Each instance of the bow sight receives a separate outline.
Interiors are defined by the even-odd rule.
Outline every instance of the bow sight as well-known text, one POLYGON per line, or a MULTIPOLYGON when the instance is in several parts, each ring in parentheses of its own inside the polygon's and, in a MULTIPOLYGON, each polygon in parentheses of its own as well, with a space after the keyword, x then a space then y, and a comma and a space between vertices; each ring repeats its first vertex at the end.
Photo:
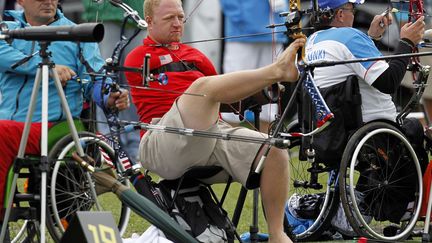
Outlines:
POLYGON ((278 15, 281 17, 285 17, 285 22, 283 23, 270 25, 266 28, 273 28, 283 26, 287 27, 287 34, 290 35, 295 34, 307 29, 317 30, 321 28, 320 27, 325 25, 331 19, 333 15, 333 11, 328 7, 324 9, 312 7, 308 9, 303 10, 296 8, 292 9, 288 12, 283 12, 278 15), (309 22, 311 27, 305 27, 307 28, 301 26, 301 22, 305 16, 309 16, 309 22))
POLYGON ((286 17, 285 19, 285 23, 282 25, 285 25, 288 29, 297 28, 298 28, 299 25, 303 15, 304 15, 306 11, 297 9, 294 11, 288 12, 284 12, 279 14, 280 17, 286 17))

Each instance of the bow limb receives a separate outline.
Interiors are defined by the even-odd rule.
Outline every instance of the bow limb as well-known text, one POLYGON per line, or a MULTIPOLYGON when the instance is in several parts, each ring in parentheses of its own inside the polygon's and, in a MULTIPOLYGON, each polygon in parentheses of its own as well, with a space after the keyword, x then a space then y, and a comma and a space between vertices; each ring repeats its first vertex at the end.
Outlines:
MULTIPOLYGON (((425 14, 424 4, 423 0, 409 0, 408 7, 408 22, 413 22, 425 14)), ((411 57, 410 66, 409 64, 408 70, 412 71, 412 75, 414 82, 416 82, 421 71, 423 67, 423 66, 420 62, 420 58, 418 57, 413 57, 412 59, 411 57)), ((413 49, 413 53, 418 53, 419 51, 418 47, 414 47, 413 49)))
MULTIPOLYGON (((426 65, 422 65, 420 61, 420 56, 416 56, 411 58, 407 70, 411 71, 412 77, 412 82, 414 90, 414 94, 404 108, 399 114, 396 121, 400 122, 417 106, 425 89, 429 74, 430 70, 430 67, 426 65)), ((391 1, 394 2, 400 2, 402 7, 403 2, 409 6, 404 5, 409 9, 402 11, 407 12, 408 18, 407 17, 408 22, 414 22, 423 16, 426 16, 426 12, 424 8, 424 4, 423 0, 411 0, 407 1, 391 1)), ((418 46, 414 46, 412 53, 416 53, 420 52, 418 46)))
POLYGON ((197 1, 187 16, 185 17, 184 21, 185 25, 191 16, 192 18, 192 16, 199 7, 202 4, 203 0, 198 0, 200 1, 197 1))
POLYGON ((409 21, 413 20, 417 20, 419 18, 425 14, 423 13, 425 13, 423 0, 410 0, 409 5, 409 21))
MULTIPOLYGON (((389 9, 393 9, 390 11, 386 11, 389 12, 396 13, 399 18, 399 27, 402 27, 403 23, 401 21, 414 22, 422 16, 425 16, 424 4, 423 0, 388 0, 389 4, 389 9)), ((417 80, 418 72, 421 70, 422 66, 420 62, 420 57, 412 57, 407 70, 412 71, 413 80, 417 80)), ((418 47, 413 47, 413 53, 419 52, 418 47)), ((389 36, 390 39, 390 35, 389 36)))
MULTIPOLYGON (((425 13, 423 0, 410 0, 409 5, 409 16, 408 20, 410 21, 414 21, 424 15, 424 13, 425 13)), ((420 59, 418 58, 413 58, 414 65, 415 64, 421 65, 420 64, 420 59)), ((414 52, 418 52, 419 51, 417 47, 415 47, 414 52)))

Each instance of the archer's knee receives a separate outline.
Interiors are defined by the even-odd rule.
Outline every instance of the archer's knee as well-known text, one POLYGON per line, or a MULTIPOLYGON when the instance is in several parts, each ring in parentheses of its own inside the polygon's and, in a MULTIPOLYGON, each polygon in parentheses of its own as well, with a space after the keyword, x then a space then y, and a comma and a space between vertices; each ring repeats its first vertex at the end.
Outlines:
POLYGON ((186 92, 193 93, 203 93, 207 94, 210 89, 210 85, 209 85, 211 78, 209 77, 200 77, 192 83, 189 87, 186 92))
POLYGON ((288 151, 285 149, 281 149, 273 147, 272 147, 269 154, 267 158, 268 162, 266 163, 270 163, 274 165, 272 167, 283 169, 285 169, 289 167, 289 158, 288 151))

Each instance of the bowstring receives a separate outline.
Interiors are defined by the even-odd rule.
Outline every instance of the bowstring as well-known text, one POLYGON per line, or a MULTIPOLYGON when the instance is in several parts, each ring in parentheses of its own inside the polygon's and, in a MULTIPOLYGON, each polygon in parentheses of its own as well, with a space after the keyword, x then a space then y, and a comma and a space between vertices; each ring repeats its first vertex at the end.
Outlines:
MULTIPOLYGON (((241 111, 241 106, 239 106, 240 110, 238 110, 231 104, 226 104, 234 113, 238 114, 243 121, 249 126, 253 128, 253 130, 258 131, 259 131, 255 126, 254 124, 253 124, 245 118, 241 111)), ((168 48, 164 46, 160 46, 163 48, 166 48, 167 51, 182 63, 185 67, 191 71, 193 70, 185 63, 185 61, 180 58, 179 57, 178 55, 168 48)), ((184 92, 181 93, 184 94, 184 92)), ((264 135, 263 136, 264 138, 264 135)))
POLYGON ((186 24, 189 19, 195 12, 200 6, 202 4, 203 0, 199 0, 195 5, 190 12, 186 17, 184 20, 184 24, 186 24))
MULTIPOLYGON (((168 49, 171 54, 173 54, 173 56, 174 56, 179 60, 182 62, 184 61, 179 58, 178 57, 177 55, 170 50, 168 49)), ((233 110, 238 111, 235 108, 230 105, 233 110)), ((127 87, 131 87, 133 86, 127 85, 123 85, 127 87)), ((165 90, 161 90, 161 91, 168 92, 170 91, 165 90)), ((249 124, 253 127, 255 126, 253 124, 249 124)), ((139 87, 142 88, 146 88, 144 87, 139 87)), ((273 32, 272 30, 272 34, 274 34, 273 32)), ((190 13, 189 18, 191 15, 190 13)), ((98 15, 99 14, 95 15, 98 16, 98 15)), ((186 67, 188 67, 187 64, 186 67)), ((300 9, 300 4, 299 7, 300 9)))
MULTIPOLYGON (((131 87, 157 91, 169 93, 175 93, 183 95, 183 94, 195 96, 204 96, 206 95, 174 91, 160 89, 145 87, 137 86, 133 86, 126 84, 119 85, 118 83, 116 84, 120 86, 121 87, 131 87)), ((94 2, 90 0, 87 4, 88 10, 93 4, 97 4, 94 22, 99 22, 99 11, 100 11, 105 8, 105 2, 99 3, 94 2)), ((88 122, 94 122, 104 124, 108 124, 108 122, 106 121, 98 121, 97 119, 87 118, 81 118, 83 121, 88 122)), ((90 76, 93 81, 93 78, 97 76, 101 76, 101 74, 100 73, 96 73, 91 70, 87 70, 86 74, 90 75, 90 76)), ((104 138, 110 139, 114 136, 110 131, 108 134, 101 134, 104 138)), ((191 68, 187 66, 182 59, 178 58, 179 57, 177 55, 167 48, 171 54, 172 54, 177 57, 184 65, 190 69, 191 68)), ((188 17, 192 15, 202 2, 204 0, 201 0, 194 8, 194 10, 190 13, 188 17)), ((119 134, 127 133, 129 131, 124 131, 126 130, 121 128, 118 130, 119 134)), ((109 74, 105 74, 103 75, 103 79, 107 78, 109 74)), ((96 64, 96 60, 95 59, 92 64, 93 68, 96 64)), ((118 76, 117 74, 115 78, 114 80, 117 80, 118 76)), ((90 22, 91 20, 87 18, 87 21, 90 22)), ((101 19, 100 23, 104 22, 101 19)), ((101 85, 104 85, 104 81, 103 84, 101 85)))
MULTIPOLYGON (((272 38, 272 61, 274 62, 276 59, 278 54, 276 48, 277 44, 276 40, 277 40, 275 28, 271 28, 272 38)), ((270 21, 270 25, 274 25, 275 23, 274 17, 275 9, 275 0, 271 0, 270 9, 269 7, 270 14, 269 12, 270 21)), ((282 111, 281 97, 281 93, 279 89, 276 91, 278 92, 277 97, 278 97, 277 106, 278 110, 276 115, 279 116, 281 115, 282 111)), ((270 121, 272 120, 272 112, 271 105, 272 105, 270 102, 269 106, 269 110, 267 120, 270 121)), ((269 122, 269 126, 268 131, 270 128, 270 126, 272 122, 269 122)))
MULTIPOLYGON (((271 34, 272 36, 272 43, 274 46, 274 37, 275 33, 273 29, 272 32, 268 33, 257 33, 246 35, 227 37, 212 39, 201 41, 180 42, 183 44, 211 41, 218 40, 223 40, 233 38, 251 37, 259 35, 264 35, 271 34)), ((241 111, 241 105, 239 105, 239 110, 235 108, 232 104, 224 104, 236 114, 238 114, 242 121, 244 122, 255 131, 259 131, 254 124, 249 121, 245 117, 241 111)), ((203 0, 199 0, 195 5, 184 21, 184 24, 186 24, 188 19, 189 20, 199 7, 202 4, 203 0)), ((166 50, 183 64, 187 69, 192 70, 184 61, 171 50, 170 49, 163 46, 160 47, 166 48, 166 50)), ((272 22, 273 24, 273 18, 272 9, 273 11, 271 4, 270 5, 270 10, 271 12, 269 16, 271 16, 272 22)), ((275 52, 272 48, 272 60, 275 52)), ((161 90, 159 91, 167 91, 165 90, 159 89, 161 90)), ((184 92, 182 92, 182 94, 187 94, 184 92)), ((271 116, 271 113, 269 113, 269 116, 271 116)), ((274 4, 274 0, 272 0, 273 2, 274 4)), ((265 137, 264 135, 261 136, 265 137)))
MULTIPOLYGON (((84 121, 90 123, 88 124, 92 124, 90 128, 94 130, 95 133, 98 129, 96 124, 100 123, 102 121, 98 121, 96 117, 96 107, 97 105, 91 100, 88 101, 90 111, 90 115, 88 119, 80 118, 84 121)), ((96 6, 96 10, 94 23, 102 23, 102 21, 99 22, 99 11, 100 11, 102 7, 102 3, 95 2, 91 0, 86 3, 87 5, 87 9, 91 9, 95 4, 96 6)), ((94 72, 94 70, 87 70, 87 75, 91 76, 90 77, 91 82, 95 82, 95 77, 88 74, 94 72)), ((89 63, 89 66, 94 67, 96 66, 96 61, 97 60, 93 59, 92 63, 89 63)), ((89 14, 88 12, 86 21, 89 22, 93 21, 89 18, 89 14)), ((98 51, 100 52, 98 48, 93 51, 98 51)), ((81 57, 86 61, 84 56, 81 57)), ((101 70, 96 71, 100 73, 101 70)))
MULTIPOLYGON (((247 35, 237 36, 226 36, 222 38, 206 40, 198 41, 185 42, 184 44, 200 42, 204 42, 216 40, 222 40, 226 39, 235 38, 251 37, 259 35, 265 35, 272 34, 272 42, 273 46, 272 51, 272 59, 274 60, 277 51, 275 47, 276 46, 275 41, 275 34, 283 32, 285 31, 277 31, 273 30, 269 33, 256 33, 247 35)), ((173 91, 162 89, 129 85, 130 84, 122 84, 121 87, 128 88, 137 88, 169 93, 174 93, 196 96, 205 96, 205 94, 195 94, 183 92, 173 91)), ((103 20, 99 20, 99 13, 105 9, 105 1, 101 3, 97 3, 89 0, 88 6, 95 4, 97 5, 97 10, 95 16, 95 22, 103 23, 103 20)), ((255 125, 248 121, 244 116, 241 111, 237 109, 230 104, 226 104, 234 113, 239 114, 240 118, 256 131, 260 131, 255 127, 255 125)), ((190 19, 199 7, 202 4, 203 0, 199 0, 195 5, 192 10, 185 19, 184 22, 185 23, 190 19)), ((184 61, 180 58, 168 48, 166 49, 181 62, 189 69, 191 69, 184 62, 184 61)), ((280 96, 278 93, 279 98, 278 103, 279 110, 278 113, 281 113, 280 96)), ((273 14, 270 13, 271 22, 274 22, 273 14)), ((273 11, 272 5, 270 3, 270 11, 273 11)), ((105 123, 102 121, 94 120, 99 123, 105 123)), ((93 65, 94 67, 95 62, 94 60, 93 65)), ((276 0, 272 0, 273 3, 276 0)), ((88 18, 87 21, 91 21, 88 18)), ((271 116, 271 113, 268 114, 271 116)))
MULTIPOLYGON (((104 1, 100 3, 94 2, 95 1, 90 1, 86 4, 88 4, 88 9, 94 5, 96 5, 95 22, 99 23, 103 23, 103 19, 99 21, 99 11, 103 12, 103 11, 106 7, 105 3, 106 4, 111 4, 108 2, 104 1)), ((126 84, 122 84, 118 86, 128 89, 132 87, 139 88, 143 88, 149 90, 153 90, 161 92, 172 93, 178 93, 180 92, 153 88, 145 87, 137 87, 126 84)), ((95 119, 88 118, 90 119, 86 119, 91 122, 95 122, 101 124, 108 124, 108 122, 104 121, 100 121, 95 118, 95 119)), ((118 79, 120 74, 116 73, 115 77, 113 77, 116 83, 118 84, 117 79, 118 79)), ((203 95, 182 92, 181 94, 194 95, 198 96, 202 96, 203 95)), ((112 136, 110 131, 108 134, 102 134, 103 136, 108 138, 112 136)), ((105 80, 108 76, 107 72, 106 74, 102 75, 102 79, 105 80)), ((92 63, 94 67, 96 63, 96 60, 95 59, 92 63)), ((99 74, 95 73, 90 74, 96 76, 99 74)), ((92 21, 89 19, 87 19, 88 22, 92 21)), ((105 82, 103 82, 102 85, 103 87, 105 82)), ((124 130, 122 133, 126 133, 124 130)), ((196 7, 200 6, 198 4, 196 7)))
MULTIPOLYGON (((282 117, 282 114, 286 108, 282 109, 282 101, 281 96, 282 95, 278 94, 278 114, 275 120, 276 121, 271 122, 269 126, 269 135, 271 130, 273 133, 276 128, 276 126, 280 126, 277 124, 285 122, 286 121, 279 121, 282 119, 286 119, 286 117, 282 117)), ((295 9, 292 9, 292 6, 296 5, 297 7, 297 11, 301 11, 301 1, 294 0, 290 0, 287 2, 288 6, 288 12, 292 13, 291 12, 295 9)), ((290 44, 290 42, 296 40, 291 36, 290 32, 289 34, 290 30, 287 25, 286 27, 288 29, 284 32, 287 39, 287 43, 290 44)), ((298 29, 301 34, 304 29, 310 29, 308 28, 302 28, 305 26, 301 26, 301 21, 298 26, 298 29)), ((283 124, 282 126, 282 130, 285 130, 285 126, 283 124)), ((275 133, 270 135, 275 136, 275 133)), ((274 5, 274 0, 273 1, 273 7, 274 5)), ((272 30, 275 31, 274 27, 272 30)), ((276 54, 276 52, 273 53, 276 54)))

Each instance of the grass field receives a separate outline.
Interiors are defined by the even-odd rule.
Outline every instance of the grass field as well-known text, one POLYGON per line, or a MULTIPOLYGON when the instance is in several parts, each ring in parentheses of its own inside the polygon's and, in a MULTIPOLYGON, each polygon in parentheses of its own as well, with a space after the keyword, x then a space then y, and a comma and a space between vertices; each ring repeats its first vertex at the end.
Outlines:
MULTIPOLYGON (((249 227, 252 221, 252 203, 253 191, 249 191, 246 199, 240 221, 239 223, 237 232, 241 234, 249 231, 249 227)), ((132 212, 130 220, 126 231, 122 238, 129 238, 134 233, 141 235, 149 226, 149 223, 144 219, 132 212)), ((238 199, 240 189, 240 185, 237 183, 233 183, 224 204, 224 209, 226 209, 231 218, 238 199)), ((118 204, 119 202, 115 195, 111 193, 107 193, 101 198, 101 203, 104 207, 104 209, 111 212, 116 219, 118 212, 119 205, 118 204)), ((259 215, 259 226, 260 232, 267 232, 265 220, 262 211, 260 204, 259 215)), ((214 185, 213 187, 217 194, 221 195, 224 189, 225 184, 221 184, 219 185, 214 185)), ((421 240, 419 237, 409 241, 410 242, 420 242, 421 240)), ((47 242, 53 242, 49 237, 47 232, 47 242)), ((417 229, 421 228, 423 223, 419 223, 417 229)), ((352 240, 346 241, 338 241, 341 242, 356 242, 352 240)))
MULTIPOLYGON (((241 234, 249 231, 249 227, 252 222, 252 203, 253 191, 249 191, 244 205, 243 210, 238 227, 237 232, 241 234)), ((128 226, 123 238, 128 238, 135 233, 140 235, 151 225, 144 219, 132 212, 128 226)), ((240 189, 240 185, 237 183, 233 183, 223 206, 225 210, 229 213, 229 217, 231 218, 238 199, 240 189)), ((113 214, 114 218, 118 218, 119 201, 113 193, 105 193, 100 199, 103 206, 104 210, 109 211, 113 214)), ((262 210, 261 205, 259 205, 259 226, 260 232, 266 233, 267 229, 264 216, 262 210)), ((213 188, 220 197, 225 187, 225 184, 221 184, 219 185, 214 185, 213 188)), ((296 175, 295 178, 299 178, 301 174, 307 175, 305 168, 304 168, 297 171, 292 169, 292 173, 296 175)), ((418 242, 422 240, 417 238, 410 242, 418 242)), ((294 168, 301 168, 303 167, 297 164, 294 168)), ((325 178, 320 178, 319 180, 322 184, 325 178)), ((295 161, 294 163, 303 163, 301 162, 295 161)), ((46 242, 53 242, 51 239, 46 242)), ((354 242, 352 240, 344 242, 354 242)), ((421 228, 421 223, 418 224, 421 228)))

